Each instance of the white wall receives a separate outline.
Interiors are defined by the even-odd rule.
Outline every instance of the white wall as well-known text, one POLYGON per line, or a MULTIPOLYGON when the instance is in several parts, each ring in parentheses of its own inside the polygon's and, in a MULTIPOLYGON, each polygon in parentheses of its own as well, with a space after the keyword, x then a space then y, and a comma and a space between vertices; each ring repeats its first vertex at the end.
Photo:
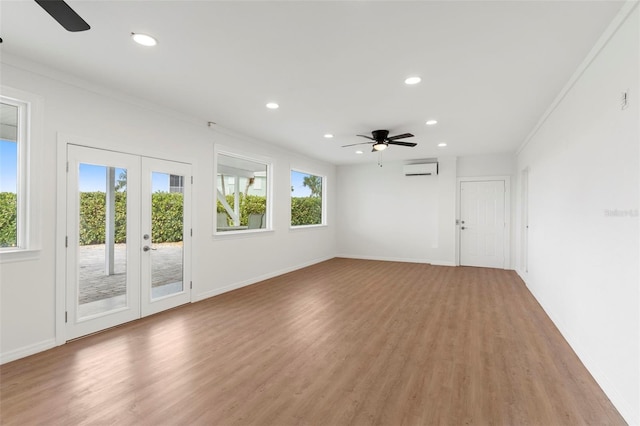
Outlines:
POLYGON ((338 191, 338 252, 340 256, 372 259, 420 262, 447 265, 455 265, 455 205, 456 157, 439 157, 439 174, 435 176, 404 176, 402 162, 383 163, 383 167, 378 167, 374 159, 371 164, 338 167, 337 174, 339 182, 338 191))
POLYGON ((511 176, 515 178, 516 160, 514 153, 504 153, 500 154, 481 155, 471 156, 462 156, 457 158, 457 177, 463 177, 501 176, 511 176))
POLYGON ((17 262, 3 260, 0 272, 0 359, 4 362, 53 346, 55 341, 55 320, 64 314, 56 311, 56 257, 65 255, 56 251, 56 197, 65 195, 56 193, 56 149, 58 133, 72 135, 74 140, 89 141, 120 151, 188 162, 193 165, 194 178, 193 195, 193 249, 192 274, 195 300, 200 299, 268 277, 332 257, 335 252, 335 167, 254 141, 232 136, 208 128, 206 123, 143 106, 141 101, 137 104, 99 88, 77 81, 78 85, 87 86, 89 91, 43 75, 55 75, 53 71, 20 60, 3 58, 0 84, 42 96, 44 107, 43 137, 33 141, 33 149, 40 151, 42 160, 41 181, 36 183, 41 194, 41 231, 42 249, 33 260, 17 262), (220 144, 238 151, 272 158, 274 165, 274 231, 255 236, 212 238, 213 216, 213 144, 220 144), (289 230, 290 166, 328 176, 328 227, 302 230, 289 230))
POLYGON ((639 51, 639 13, 637 7, 584 72, 518 156, 518 172, 529 168, 529 252, 528 273, 520 271, 528 286, 583 362, 627 421, 631 424, 640 424, 640 362, 639 227, 638 223, 639 181, 639 51), (630 106, 621 111, 620 100, 621 92, 629 88, 630 106), (632 213, 624 216, 608 216, 610 210, 632 213))

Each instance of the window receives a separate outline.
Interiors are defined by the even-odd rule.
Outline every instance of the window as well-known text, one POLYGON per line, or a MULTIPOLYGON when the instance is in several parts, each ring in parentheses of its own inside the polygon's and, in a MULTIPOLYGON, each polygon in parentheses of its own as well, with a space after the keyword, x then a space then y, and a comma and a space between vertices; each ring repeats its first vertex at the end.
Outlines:
POLYGON ((253 232, 271 229, 271 223, 269 183, 271 164, 267 162, 227 153, 217 153, 216 168, 216 215, 215 224, 216 234, 240 232, 253 232))
POLYGON ((11 98, 0 96, 0 250, 4 251, 27 248, 28 244, 26 236, 27 232, 27 147, 27 140, 28 104, 11 98))
POLYGON ((320 176, 296 170, 291 170, 291 227, 321 225, 326 225, 325 215, 324 196, 326 177, 320 176))

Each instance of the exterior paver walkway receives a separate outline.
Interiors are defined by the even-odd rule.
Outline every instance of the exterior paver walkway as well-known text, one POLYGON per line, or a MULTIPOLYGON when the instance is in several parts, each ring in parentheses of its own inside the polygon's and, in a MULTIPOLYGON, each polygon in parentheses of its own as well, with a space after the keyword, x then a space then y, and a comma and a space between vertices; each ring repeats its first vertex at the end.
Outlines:
MULTIPOLYGON (((114 274, 107 276, 105 272, 105 244, 83 246, 79 247, 79 303, 83 304, 117 296, 125 294, 126 266, 126 244, 116 244, 114 248, 114 274)), ((157 287, 182 280, 182 266, 183 258, 182 243, 162 243, 153 245, 154 250, 149 253, 152 260, 152 275, 153 279, 152 286, 157 287)))

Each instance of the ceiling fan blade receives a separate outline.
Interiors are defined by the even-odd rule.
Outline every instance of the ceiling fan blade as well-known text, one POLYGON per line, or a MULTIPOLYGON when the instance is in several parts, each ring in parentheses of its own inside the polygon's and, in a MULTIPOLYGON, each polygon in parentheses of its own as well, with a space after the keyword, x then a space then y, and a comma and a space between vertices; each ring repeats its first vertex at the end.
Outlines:
POLYGON ((414 135, 410 133, 403 133, 405 134, 395 135, 397 136, 388 137, 387 140, 391 141, 399 139, 414 137, 414 135))
POLYGON ((366 144, 371 144, 371 142, 361 142, 363 143, 358 143, 341 146, 343 147, 347 147, 359 145, 366 144))
POLYGON ((67 30, 71 32, 76 32, 88 30, 90 27, 64 0, 35 0, 39 5, 67 30))
POLYGON ((364 135, 357 135, 355 136, 363 137, 369 139, 373 141, 374 141, 376 140, 372 138, 372 137, 364 135))
POLYGON ((397 145, 402 146, 413 147, 417 146, 417 143, 408 142, 394 141, 389 141, 388 144, 391 145, 397 145))

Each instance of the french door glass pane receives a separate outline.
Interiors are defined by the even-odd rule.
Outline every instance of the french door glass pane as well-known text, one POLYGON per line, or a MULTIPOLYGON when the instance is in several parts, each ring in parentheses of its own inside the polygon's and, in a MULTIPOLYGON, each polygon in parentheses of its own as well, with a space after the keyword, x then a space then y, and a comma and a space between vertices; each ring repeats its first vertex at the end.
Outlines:
POLYGON ((120 168, 80 163, 79 167, 78 184, 79 195, 78 284, 78 313, 80 318, 97 315, 127 306, 126 282, 127 272, 126 218, 127 210, 127 170, 120 168))
POLYGON ((153 172, 152 177, 151 212, 152 244, 151 257, 151 299, 157 299, 183 291, 183 256, 184 252, 183 235, 183 213, 184 191, 183 187, 184 177, 165 173, 153 172))

